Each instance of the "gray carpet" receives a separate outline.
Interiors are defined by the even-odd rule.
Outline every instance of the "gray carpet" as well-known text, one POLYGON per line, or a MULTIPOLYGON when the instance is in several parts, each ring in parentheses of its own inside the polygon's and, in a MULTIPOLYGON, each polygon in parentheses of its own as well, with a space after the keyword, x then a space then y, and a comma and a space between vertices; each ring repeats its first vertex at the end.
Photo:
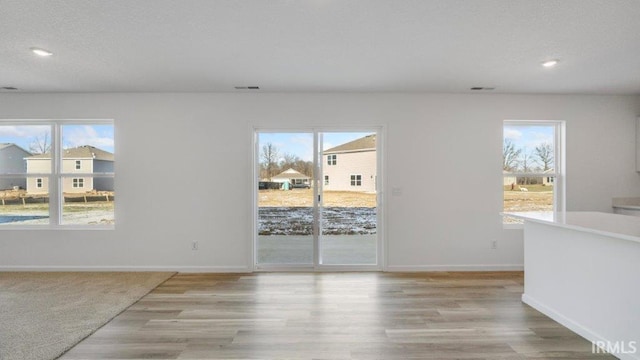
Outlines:
POLYGON ((174 274, 172 273, 144 272, 57 272, 47 273, 25 272, 0 272, 0 360, 55 359, 117 315, 174 274))

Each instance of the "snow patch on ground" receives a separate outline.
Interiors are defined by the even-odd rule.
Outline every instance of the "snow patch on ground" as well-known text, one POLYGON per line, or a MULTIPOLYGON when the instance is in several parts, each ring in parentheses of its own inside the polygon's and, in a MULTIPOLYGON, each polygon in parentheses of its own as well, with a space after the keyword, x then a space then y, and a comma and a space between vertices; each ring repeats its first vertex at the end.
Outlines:
MULTIPOLYGON (((313 223, 313 208, 307 207, 259 207, 258 235, 312 235, 313 231, 312 227, 313 223)), ((367 235, 376 234, 376 222, 377 224, 376 208, 364 207, 330 207, 322 209, 322 235, 367 235)))

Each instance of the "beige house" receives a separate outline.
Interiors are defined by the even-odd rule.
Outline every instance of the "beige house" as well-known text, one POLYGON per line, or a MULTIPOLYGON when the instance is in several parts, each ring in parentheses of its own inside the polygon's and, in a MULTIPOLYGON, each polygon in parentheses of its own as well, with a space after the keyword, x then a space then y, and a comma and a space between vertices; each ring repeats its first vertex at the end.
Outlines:
POLYGON ((524 185, 536 185, 553 186, 554 182, 554 176, 555 172, 554 169, 550 169, 543 172, 542 171, 542 175, 547 174, 550 176, 519 177, 517 179, 517 184, 524 185))
MULTIPOLYGON (((25 173, 25 158, 33 155, 16 144, 10 143, 0 143, 0 173, 7 174, 25 173)), ((23 176, 22 178, 0 178, 0 190, 10 190, 16 187, 23 189, 26 187, 26 180, 23 176)))
POLYGON ((271 181, 281 183, 288 182, 294 187, 310 187, 311 185, 310 177, 299 172, 291 168, 279 174, 272 177, 271 181))
POLYGON ((509 176, 510 172, 503 170, 503 184, 504 186, 517 185, 517 180, 516 176, 510 175, 509 176))
POLYGON ((376 143, 376 135, 372 134, 356 140, 323 151, 323 189, 329 191, 345 191, 376 192, 377 170, 376 143))
MULTIPOLYGON (((62 171, 65 174, 75 174, 112 173, 114 170, 114 154, 88 145, 63 150, 62 171)), ((82 193, 94 191, 113 191, 113 178, 105 178, 81 176, 74 176, 72 175, 63 177, 63 193, 82 193)), ((51 157, 49 153, 31 156, 26 158, 27 166, 27 173, 50 173, 51 169, 51 157)), ((27 193, 45 193, 49 191, 48 177, 29 177, 27 180, 27 193)))

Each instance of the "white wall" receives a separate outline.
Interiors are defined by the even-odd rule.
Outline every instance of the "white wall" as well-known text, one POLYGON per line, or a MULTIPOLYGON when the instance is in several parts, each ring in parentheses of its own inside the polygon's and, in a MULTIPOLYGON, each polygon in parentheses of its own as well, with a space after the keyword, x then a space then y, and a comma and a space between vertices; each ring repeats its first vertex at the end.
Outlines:
POLYGON ((238 271, 247 270, 251 234, 250 213, 250 125, 284 127, 366 125, 386 125, 386 188, 402 187, 402 196, 387 195, 388 270, 418 270, 464 268, 512 268, 523 264, 522 231, 503 230, 498 215, 502 205, 501 132, 503 119, 558 119, 567 121, 567 209, 611 211, 611 197, 640 196, 640 177, 635 171, 635 118, 640 112, 639 97, 412 94, 1 94, 0 99, 0 118, 114 118, 116 135, 116 231, 0 231, 0 268, 60 267, 132 268, 137 267, 185 270, 238 271), (223 180, 210 187, 210 182, 234 173, 233 192, 223 180), (199 240, 199 251, 191 251, 191 240, 199 240), (188 187, 212 190, 208 193, 188 191, 188 187), (490 241, 498 239, 498 249, 491 250, 490 241))

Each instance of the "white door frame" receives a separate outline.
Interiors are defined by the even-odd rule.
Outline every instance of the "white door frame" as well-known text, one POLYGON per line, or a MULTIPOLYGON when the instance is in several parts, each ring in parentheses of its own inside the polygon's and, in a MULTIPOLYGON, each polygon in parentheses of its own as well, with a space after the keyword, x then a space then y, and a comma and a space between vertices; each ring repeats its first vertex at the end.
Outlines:
POLYGON ((249 239, 248 267, 252 272, 260 271, 382 271, 386 270, 386 224, 385 220, 386 208, 385 173, 384 169, 386 157, 384 143, 386 139, 386 126, 380 125, 349 127, 337 126, 309 127, 272 127, 250 124, 250 137, 253 150, 250 155, 250 200, 249 209, 251 216, 249 216, 251 235, 249 239), (376 156, 377 166, 376 171, 377 211, 377 265, 328 265, 319 263, 319 233, 320 215, 318 201, 318 196, 321 192, 323 187, 321 150, 318 143, 320 134, 329 132, 376 132, 376 156), (313 238, 314 246, 314 263, 310 265, 283 264, 273 265, 258 265, 256 259, 257 253, 258 227, 258 188, 255 181, 259 178, 259 150, 258 136, 260 132, 275 133, 312 133, 314 140, 314 175, 313 182, 314 234, 313 238))

